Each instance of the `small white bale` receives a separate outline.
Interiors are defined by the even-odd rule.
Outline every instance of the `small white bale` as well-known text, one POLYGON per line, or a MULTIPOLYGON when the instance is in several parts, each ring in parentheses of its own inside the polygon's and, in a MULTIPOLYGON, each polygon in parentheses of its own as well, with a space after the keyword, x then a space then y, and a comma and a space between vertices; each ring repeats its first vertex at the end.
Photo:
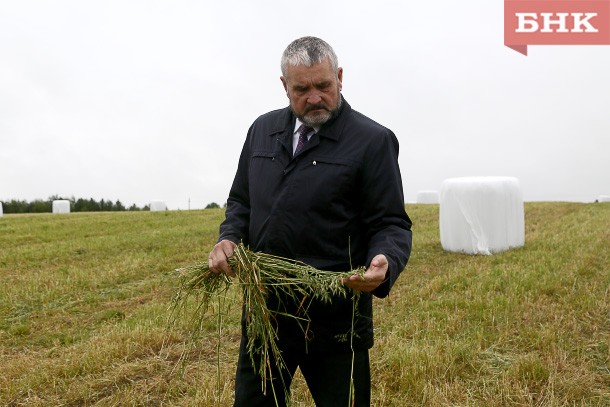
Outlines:
POLYGON ((600 195, 597 200, 599 202, 610 202, 610 195, 600 195))
POLYGON ((513 177, 463 177, 447 179, 443 182, 441 188, 439 217, 441 244, 445 250, 453 252, 462 252, 470 254, 490 254, 507 250, 510 248, 523 246, 525 241, 525 232, 524 209, 522 194, 518 180, 513 177))
POLYGON ((3 215, 3 206, 1 201, 0 203, 0 217, 4 216, 3 215))
POLYGON ((152 201, 150 204, 150 211, 166 211, 167 209, 166 203, 163 201, 152 201))
POLYGON ((70 213, 70 201, 68 200, 54 200, 52 203, 52 212, 55 213, 59 214, 64 213, 70 213))
POLYGON ((421 204, 438 204, 439 202, 439 192, 435 190, 426 190, 424 191, 418 191, 416 199, 416 203, 421 204))

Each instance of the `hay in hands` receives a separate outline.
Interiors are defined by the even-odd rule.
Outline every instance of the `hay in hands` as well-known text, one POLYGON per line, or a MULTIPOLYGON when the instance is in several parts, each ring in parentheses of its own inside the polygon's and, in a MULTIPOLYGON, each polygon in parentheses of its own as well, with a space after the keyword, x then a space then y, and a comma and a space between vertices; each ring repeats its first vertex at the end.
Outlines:
MULTIPOLYGON (((270 377, 272 362, 280 369, 285 367, 277 342, 277 332, 274 322, 277 312, 268 309, 267 298, 271 293, 278 298, 285 298, 296 302, 305 298, 312 298, 331 303, 333 297, 351 297, 355 305, 359 293, 344 286, 342 280, 355 274, 364 275, 365 267, 344 272, 322 271, 300 262, 281 257, 263 253, 254 253, 240 243, 229 260, 229 264, 236 274, 234 281, 222 273, 215 273, 210 270, 207 262, 177 269, 181 276, 179 288, 172 301, 172 318, 176 318, 185 309, 188 299, 194 296, 196 307, 190 323, 194 339, 200 333, 213 301, 225 295, 232 284, 238 284, 242 290, 248 339, 247 348, 254 367, 263 379, 263 387, 270 377)), ((305 309, 300 315, 282 315, 299 319, 305 326, 309 320, 305 309)))

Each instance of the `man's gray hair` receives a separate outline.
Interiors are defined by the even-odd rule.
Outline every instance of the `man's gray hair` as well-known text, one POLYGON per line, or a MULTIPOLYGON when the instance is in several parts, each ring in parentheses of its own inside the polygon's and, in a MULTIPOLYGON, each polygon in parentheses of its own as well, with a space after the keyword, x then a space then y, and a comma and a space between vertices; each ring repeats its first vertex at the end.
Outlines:
POLYGON ((295 40, 286 48, 282 56, 281 63, 281 67, 282 75, 286 78, 288 66, 304 65, 309 67, 315 64, 323 62, 327 57, 330 61, 333 72, 338 73, 338 59, 334 51, 330 45, 321 39, 316 37, 307 36, 295 40))

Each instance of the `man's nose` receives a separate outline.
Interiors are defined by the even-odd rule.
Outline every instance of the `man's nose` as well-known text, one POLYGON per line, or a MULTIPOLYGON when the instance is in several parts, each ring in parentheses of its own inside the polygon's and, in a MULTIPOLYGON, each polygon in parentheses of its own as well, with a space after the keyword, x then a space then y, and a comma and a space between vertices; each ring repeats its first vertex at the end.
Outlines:
POLYGON ((307 97, 307 102, 310 104, 314 105, 319 103, 323 100, 322 99, 319 94, 315 93, 312 94, 307 97))

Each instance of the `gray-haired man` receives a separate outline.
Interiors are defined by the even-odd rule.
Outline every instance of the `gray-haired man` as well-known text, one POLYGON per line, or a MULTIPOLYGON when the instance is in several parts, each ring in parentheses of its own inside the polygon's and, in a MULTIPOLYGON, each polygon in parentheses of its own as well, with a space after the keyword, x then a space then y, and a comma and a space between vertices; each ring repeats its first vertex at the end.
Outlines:
POLYGON ((368 350, 373 346, 372 296, 385 297, 407 263, 411 249, 411 221, 405 211, 401 177, 398 162, 398 142, 393 132, 352 109, 341 94, 343 71, 332 48, 320 38, 304 37, 292 42, 283 53, 281 64, 281 80, 290 102, 290 107, 263 114, 250 127, 239 161, 236 175, 227 201, 226 220, 221 224, 219 240, 208 257, 211 270, 234 275, 227 262, 238 242, 244 242, 253 250, 295 259, 324 270, 343 271, 362 266, 368 267, 363 278, 355 275, 343 281, 346 286, 361 292, 355 313, 350 299, 336 297, 330 304, 310 299, 299 304, 268 296, 268 306, 275 311, 279 345, 286 368, 280 371, 272 365, 268 376, 275 378, 264 386, 246 350, 246 309, 242 319, 242 339, 236 377, 236 406, 285 405, 284 388, 288 389, 296 368, 300 368, 317 406, 347 406, 352 396, 356 406, 368 406, 370 402, 370 372, 368 350), (305 308, 310 321, 307 327, 284 314, 298 315, 305 308), (354 395, 350 391, 350 379, 354 378, 354 395), (345 341, 346 333, 351 335, 354 341, 345 341), (301 149, 296 150, 301 132, 301 149))

